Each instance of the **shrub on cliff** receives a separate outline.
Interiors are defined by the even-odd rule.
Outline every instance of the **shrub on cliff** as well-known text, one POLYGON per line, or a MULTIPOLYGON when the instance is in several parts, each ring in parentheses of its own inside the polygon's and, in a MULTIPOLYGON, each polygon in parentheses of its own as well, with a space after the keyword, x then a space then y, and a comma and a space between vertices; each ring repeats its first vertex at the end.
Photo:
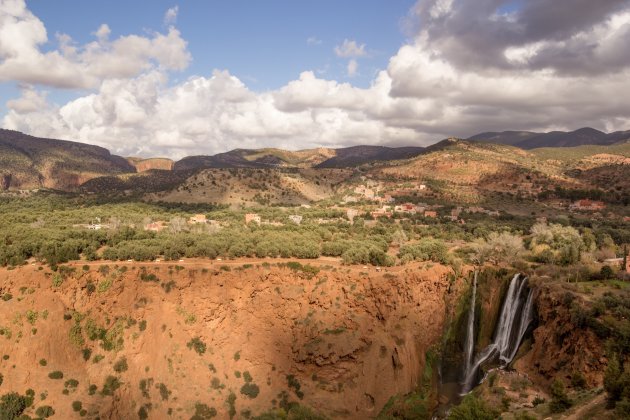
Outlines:
POLYGON ((253 399, 257 397, 259 393, 260 389, 259 389, 258 385, 254 384, 255 383, 248 382, 243 385, 240 390, 241 394, 245 395, 251 399, 253 399))
POLYGON ((194 337, 194 338, 190 340, 187 344, 188 349, 192 349, 200 355, 203 355, 206 351, 206 344, 201 339, 201 337, 194 337))
POLYGON ((42 406, 38 407, 36 411, 36 415, 41 418, 47 418, 53 416, 55 413, 54 409, 50 406, 45 405, 47 406, 42 406))
POLYGON ((197 403, 195 406, 195 414, 191 418, 191 420, 205 420, 213 418, 217 415, 217 411, 214 407, 210 407, 203 403, 197 403))
POLYGON ((255 420, 279 420, 283 419, 300 420, 327 420, 326 416, 317 413, 308 407, 299 404, 295 402, 286 403, 286 407, 270 410, 252 418, 255 420))
POLYGON ((449 413, 448 420, 493 420, 497 418, 499 413, 485 403, 482 399, 471 393, 466 396, 459 405, 453 408, 449 413))
POLYGON ((0 418, 4 420, 5 419, 11 419, 18 418, 23 412, 27 406, 26 397, 22 396, 16 392, 12 392, 3 395, 0 399, 0 418))

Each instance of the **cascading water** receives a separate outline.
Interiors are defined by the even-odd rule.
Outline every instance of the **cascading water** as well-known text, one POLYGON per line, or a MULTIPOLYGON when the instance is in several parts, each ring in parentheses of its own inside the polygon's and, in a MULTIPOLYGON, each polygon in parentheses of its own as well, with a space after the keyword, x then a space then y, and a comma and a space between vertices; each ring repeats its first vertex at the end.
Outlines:
MULTIPOLYGON (((533 290, 529 288, 527 277, 516 274, 512 279, 502 306, 501 312, 495 332, 493 342, 477 355, 474 364, 467 358, 462 393, 467 393, 478 383, 479 369, 485 363, 496 361, 502 366, 509 364, 514 358, 526 331, 532 320, 533 296, 533 290)), ((469 318, 469 328, 466 340, 466 350, 468 353, 468 346, 473 340, 474 331, 471 331, 469 318)), ((473 290, 473 308, 476 297, 476 280, 473 290)), ((474 316, 474 309, 472 309, 471 315, 474 316)))
POLYGON ((471 302, 468 317, 467 332, 465 346, 465 365, 464 378, 467 376, 471 367, 474 348, 474 332, 475 310, 476 300, 477 278, 477 271, 475 271, 474 274, 472 294, 471 302))

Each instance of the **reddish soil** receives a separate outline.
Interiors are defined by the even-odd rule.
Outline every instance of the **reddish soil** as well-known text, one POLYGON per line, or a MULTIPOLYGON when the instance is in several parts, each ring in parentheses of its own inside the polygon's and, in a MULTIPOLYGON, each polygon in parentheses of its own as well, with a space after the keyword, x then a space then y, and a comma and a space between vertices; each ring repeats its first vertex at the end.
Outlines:
POLYGON ((76 269, 57 288, 53 285, 56 275, 47 268, 32 264, 12 270, 0 269, 0 296, 12 295, 12 299, 0 300, 0 354, 9 356, 0 361, 0 372, 4 377, 0 392, 35 390, 35 404, 25 412, 33 417, 36 407, 48 404, 56 410, 55 418, 79 418, 72 408, 72 401, 80 401, 89 418, 113 419, 136 418, 140 409, 146 410, 151 418, 191 418, 198 402, 216 409, 218 418, 230 418, 229 394, 234 393, 235 418, 242 418, 249 412, 255 416, 288 400, 298 402, 332 417, 363 419, 375 416, 393 394, 410 392, 417 383, 427 348, 439 342, 443 328, 449 268, 438 265, 415 264, 378 271, 374 267, 342 266, 336 260, 301 261, 320 268, 316 275, 271 265, 282 260, 233 260, 227 261, 185 260, 181 262, 140 263, 109 263, 109 275, 98 271, 103 262, 88 263, 86 272, 81 261, 69 265, 76 269), (103 385, 110 374, 122 383, 111 395, 103 395, 103 385), (89 339, 95 325, 106 331, 107 340, 89 339), (129 369, 114 370, 114 364, 125 358, 129 369), (63 371, 63 379, 50 379, 51 371, 63 371), (79 381, 77 388, 63 386, 69 378, 79 381), (82 349, 91 350, 89 361, 84 360, 82 349), (87 389, 93 384, 99 388, 91 396, 87 389), (194 337, 201 352, 195 352, 194 337))

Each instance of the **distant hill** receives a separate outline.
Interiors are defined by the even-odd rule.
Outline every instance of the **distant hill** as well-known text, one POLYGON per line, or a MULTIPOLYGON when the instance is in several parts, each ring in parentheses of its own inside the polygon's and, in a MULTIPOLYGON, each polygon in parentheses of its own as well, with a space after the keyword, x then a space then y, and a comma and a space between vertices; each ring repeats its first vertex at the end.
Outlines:
POLYGON ((111 154, 106 148, 70 141, 40 138, 27 135, 16 131, 0 129, 0 190, 17 189, 49 188, 67 190, 73 189, 90 179, 101 176, 135 172, 135 168, 126 159, 111 154))
POLYGON ((367 163, 378 161, 385 161, 407 159, 420 155, 424 151, 424 147, 399 147, 395 148, 380 146, 355 146, 353 147, 335 149, 336 155, 316 166, 318 168, 345 168, 357 166, 367 163))
POLYGON ((352 147, 335 149, 323 148, 294 151, 289 151, 271 148, 259 149, 238 149, 210 156, 193 156, 187 157, 175 163, 174 168, 176 170, 243 168, 264 169, 275 168, 345 168, 352 167, 375 161, 384 161, 405 159, 417 156, 425 149, 421 147, 402 147, 396 148, 380 146, 356 146, 352 147))
POLYGON ((227 152, 209 156, 200 155, 186 157, 174 164, 174 170, 210 169, 233 168, 259 168, 300 167, 305 168, 314 166, 324 161, 334 155, 334 150, 323 148, 298 151, 289 151, 272 148, 265 148, 261 149, 237 149, 227 152))
POLYGON ((505 131, 503 132, 485 132, 469 137, 468 140, 475 141, 483 141, 501 144, 514 145, 540 135, 540 133, 525 131, 505 131))
POLYGON ((608 134, 592 128, 586 127, 570 132, 556 131, 541 133, 522 131, 486 132, 469 137, 468 140, 475 141, 482 141, 515 146, 524 149, 531 149, 545 147, 575 147, 585 145, 610 145, 630 139, 630 131, 620 131, 608 134))

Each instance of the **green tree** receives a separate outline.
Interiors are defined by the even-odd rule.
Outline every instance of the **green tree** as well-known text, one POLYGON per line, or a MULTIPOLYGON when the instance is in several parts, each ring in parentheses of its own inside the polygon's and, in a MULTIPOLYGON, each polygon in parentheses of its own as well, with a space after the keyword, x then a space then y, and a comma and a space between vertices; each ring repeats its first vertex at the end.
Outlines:
POLYGON ((573 403, 566 393, 565 386, 560 380, 556 379, 552 382, 550 390, 551 392, 551 397, 550 408, 551 412, 556 413, 562 412, 571 407, 573 403))

